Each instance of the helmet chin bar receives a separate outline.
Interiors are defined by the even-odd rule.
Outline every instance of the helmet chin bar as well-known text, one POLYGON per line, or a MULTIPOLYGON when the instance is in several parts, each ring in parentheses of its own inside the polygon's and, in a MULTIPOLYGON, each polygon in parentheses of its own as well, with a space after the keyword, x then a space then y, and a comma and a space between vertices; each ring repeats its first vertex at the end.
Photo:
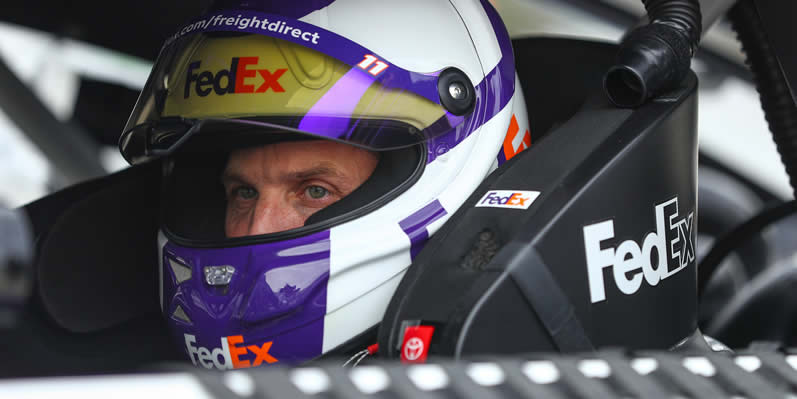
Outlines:
POLYGON ((194 364, 207 368, 225 369, 242 368, 280 362, 296 363, 317 357, 321 354, 330 259, 329 230, 290 240, 228 248, 191 248, 181 246, 167 240, 160 249, 162 309, 176 343, 182 346, 194 364))

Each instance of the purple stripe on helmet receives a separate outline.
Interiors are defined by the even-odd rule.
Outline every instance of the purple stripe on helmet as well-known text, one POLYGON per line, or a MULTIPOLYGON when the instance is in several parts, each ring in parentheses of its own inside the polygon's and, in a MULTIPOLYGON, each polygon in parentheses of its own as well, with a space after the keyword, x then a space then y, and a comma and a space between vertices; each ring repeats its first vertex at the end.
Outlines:
POLYGON ((476 104, 473 112, 465 118, 465 123, 458 124, 452 132, 431 139, 428 143, 428 152, 427 163, 432 162, 439 156, 453 148, 491 119, 508 104, 515 92, 515 61, 510 37, 498 13, 488 1, 480 0, 490 21, 496 36, 502 56, 498 63, 475 88, 476 104))
POLYGON ((267 9, 276 14, 282 15, 292 18, 299 19, 315 11, 327 7, 336 0, 294 0, 290 1, 280 0, 216 0, 213 4, 213 11, 228 9, 241 9, 262 10, 267 9))
POLYGON ((497 156, 497 160, 498 166, 501 166, 502 165, 507 161, 506 156, 504 153, 503 148, 500 148, 497 156))
POLYGON ((363 71, 353 68, 339 79, 316 103, 307 113, 299 124, 298 129, 311 132, 343 132, 347 130, 349 120, 340 116, 347 115, 351 116, 361 98, 369 87, 374 83, 363 71))
POLYGON ((164 276, 164 308, 175 338, 195 360, 199 359, 197 353, 192 353, 186 342, 186 334, 195 337, 195 348, 221 348, 220 340, 224 337, 242 337, 242 343, 238 347, 241 352, 239 359, 255 362, 257 353, 241 349, 256 345, 259 349, 270 341, 269 355, 281 362, 295 363, 308 360, 321 355, 323 340, 323 319, 326 312, 326 303, 330 247, 329 232, 325 231, 307 236, 285 241, 227 248, 186 248, 170 242, 165 245, 163 254, 164 276), (232 266, 235 270, 227 286, 211 286, 205 280, 203 271, 206 266, 232 266), (189 279, 179 281, 171 265, 171 261, 184 265, 191 271, 189 279), (174 315, 178 305, 190 322, 174 315))
POLYGON ((411 91, 426 98, 435 103, 440 103, 437 87, 437 73, 419 73, 406 70, 392 64, 384 58, 351 40, 323 28, 281 15, 263 13, 245 10, 224 10, 205 15, 194 20, 183 27, 166 42, 164 48, 180 37, 190 34, 205 32, 227 31, 253 33, 289 41, 310 48, 337 59, 353 67, 370 59, 365 56, 373 56, 376 60, 361 69, 369 73, 370 78, 379 82, 386 87, 411 91), (377 65, 377 61, 385 64, 386 68, 380 70, 374 69, 377 65))
POLYGON ((501 92, 498 96, 498 104, 506 104, 514 93, 515 69, 515 61, 511 39, 507 30, 495 8, 486 0, 481 0, 481 3, 490 21, 496 36, 502 54, 502 58, 494 70, 498 70, 498 77, 501 81, 500 86, 512 88, 512 90, 501 92))
POLYGON ((451 114, 450 112, 446 112, 445 116, 450 126, 455 126, 459 125, 463 122, 465 118, 463 116, 459 116, 451 114))
POLYGON ((424 246, 429 237, 427 226, 437 220, 446 215, 447 213, 438 200, 435 200, 428 205, 398 223, 410 239, 411 245, 410 255, 413 260, 424 246))

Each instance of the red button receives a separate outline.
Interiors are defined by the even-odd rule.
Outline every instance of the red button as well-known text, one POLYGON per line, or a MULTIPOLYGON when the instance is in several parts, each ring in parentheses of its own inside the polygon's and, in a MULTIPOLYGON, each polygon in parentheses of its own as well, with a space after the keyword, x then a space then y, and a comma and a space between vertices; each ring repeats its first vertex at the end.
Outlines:
POLYGON ((433 326, 415 326, 411 327, 407 327, 404 334, 404 338, 401 350, 401 359, 402 363, 425 363, 428 355, 428 350, 434 330, 433 326))

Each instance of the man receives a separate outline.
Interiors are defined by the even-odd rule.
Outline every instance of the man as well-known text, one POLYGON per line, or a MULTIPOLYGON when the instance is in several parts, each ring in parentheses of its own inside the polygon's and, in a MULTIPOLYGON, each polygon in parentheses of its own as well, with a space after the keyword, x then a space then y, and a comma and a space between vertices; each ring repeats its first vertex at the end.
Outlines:
POLYGON ((175 340, 194 364, 207 368, 231 369, 283 362, 299 362, 372 345, 375 331, 402 275, 428 239, 465 200, 491 170, 529 145, 525 104, 516 81, 510 40, 494 8, 485 0, 395 2, 340 0, 336 1, 273 2, 221 1, 207 13, 179 29, 164 47, 120 141, 121 151, 132 164, 164 163, 159 241, 160 305, 175 340))
POLYGON ((378 161, 378 154, 363 149, 334 142, 318 141, 302 142, 284 142, 253 148, 238 150, 232 153, 221 178, 226 196, 225 233, 227 237, 241 237, 268 234, 302 227, 309 216, 348 195, 371 175, 378 161))

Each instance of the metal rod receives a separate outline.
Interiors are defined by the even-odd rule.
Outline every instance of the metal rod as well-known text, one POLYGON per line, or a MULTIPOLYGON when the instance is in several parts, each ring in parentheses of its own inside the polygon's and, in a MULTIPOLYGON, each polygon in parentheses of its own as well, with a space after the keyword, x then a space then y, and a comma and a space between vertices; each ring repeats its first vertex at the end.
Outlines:
POLYGON ((68 185, 91 178, 101 176, 107 173, 99 160, 98 147, 85 132, 72 125, 59 121, 33 92, 17 76, 8 66, 4 60, 0 57, 0 108, 41 151, 53 166, 53 173, 63 178, 63 183, 68 185))
POLYGON ((701 8, 703 29, 703 37, 713 24, 720 20, 723 15, 735 4, 737 0, 699 0, 701 8))

